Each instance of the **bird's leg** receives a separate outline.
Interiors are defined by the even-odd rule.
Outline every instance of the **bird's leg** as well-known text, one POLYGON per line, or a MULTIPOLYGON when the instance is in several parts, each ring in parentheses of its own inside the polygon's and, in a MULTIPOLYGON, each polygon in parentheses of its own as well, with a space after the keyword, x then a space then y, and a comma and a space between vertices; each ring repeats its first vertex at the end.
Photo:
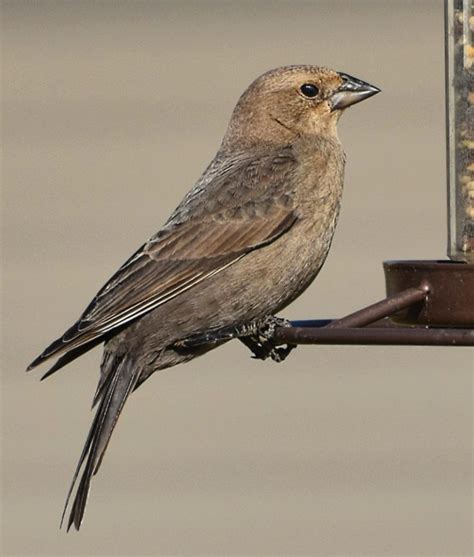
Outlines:
POLYGON ((226 327, 221 329, 211 330, 204 333, 198 333, 177 341, 173 345, 174 350, 184 351, 208 344, 216 344, 233 339, 238 337, 237 328, 233 326, 231 327, 226 327))
POLYGON ((284 360, 296 345, 290 344, 282 346, 277 346, 272 340, 273 335, 276 327, 286 327, 291 326, 290 321, 272 316, 268 316, 246 324, 238 325, 215 330, 204 333, 199 333, 175 342, 173 348, 179 351, 184 351, 208 344, 216 344, 237 338, 252 351, 254 358, 265 360, 269 357, 275 361, 280 362, 284 360))
POLYGON ((270 315, 246 325, 242 326, 240 333, 238 336, 239 340, 253 352, 253 357, 259 359, 265 360, 269 357, 276 362, 284 361, 287 356, 297 346, 293 344, 288 344, 281 346, 276 345, 273 341, 274 332, 276 327, 288 327, 292 324, 287 320, 270 315))

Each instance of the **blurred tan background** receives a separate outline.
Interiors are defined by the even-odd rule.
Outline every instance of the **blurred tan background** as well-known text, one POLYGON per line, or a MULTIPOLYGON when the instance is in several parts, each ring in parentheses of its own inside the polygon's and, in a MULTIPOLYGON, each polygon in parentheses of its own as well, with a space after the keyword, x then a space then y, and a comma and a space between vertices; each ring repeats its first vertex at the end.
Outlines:
POLYGON ((283 365, 251 360, 244 347, 235 342, 188 365, 157 374, 128 403, 99 474, 95 479, 82 531, 68 535, 57 528, 65 496, 92 417, 89 407, 98 376, 99 348, 40 385, 40 371, 25 375, 26 364, 75 320, 100 286, 143 241, 157 230, 215 153, 238 95, 257 75, 274 66, 310 62, 334 67, 380 86, 384 93, 348 111, 339 128, 348 158, 343 210, 330 257, 314 286, 284 314, 290 318, 336 317, 384 296, 381 260, 393 258, 442 258, 445 254, 445 190, 442 1, 375 0, 189 2, 129 1, 123 2, 2 2, 3 90, 2 96, 3 248, 2 514, 4 555, 163 555, 167 554, 382 555, 470 555, 472 550, 472 352, 465 348, 381 347, 299 347, 283 365))

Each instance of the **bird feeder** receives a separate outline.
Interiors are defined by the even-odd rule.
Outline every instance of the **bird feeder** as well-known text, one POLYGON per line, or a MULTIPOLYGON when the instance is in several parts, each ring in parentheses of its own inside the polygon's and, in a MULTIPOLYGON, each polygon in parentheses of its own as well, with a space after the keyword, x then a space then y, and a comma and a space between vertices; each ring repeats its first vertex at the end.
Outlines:
POLYGON ((473 41, 474 31, 474 0, 452 0, 447 2, 446 17, 446 89, 448 206, 449 223, 448 232, 448 256, 455 261, 474 263, 474 45, 473 41))
POLYGON ((474 346, 474 43, 474 0, 445 0, 446 96, 448 234, 448 261, 385 261, 384 266, 387 298, 340 319, 327 320, 293 321, 290 327, 277 327, 271 340, 277 344, 342 344, 474 346))

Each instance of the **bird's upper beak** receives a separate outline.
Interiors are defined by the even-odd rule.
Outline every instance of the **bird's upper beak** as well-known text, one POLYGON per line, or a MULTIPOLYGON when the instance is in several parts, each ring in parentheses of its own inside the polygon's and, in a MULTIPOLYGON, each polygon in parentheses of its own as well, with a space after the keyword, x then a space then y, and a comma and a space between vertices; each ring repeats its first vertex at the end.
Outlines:
POLYGON ((328 99, 331 106, 331 110, 343 109, 366 99, 380 92, 380 89, 368 83, 344 73, 339 72, 340 77, 343 79, 343 83, 328 99))

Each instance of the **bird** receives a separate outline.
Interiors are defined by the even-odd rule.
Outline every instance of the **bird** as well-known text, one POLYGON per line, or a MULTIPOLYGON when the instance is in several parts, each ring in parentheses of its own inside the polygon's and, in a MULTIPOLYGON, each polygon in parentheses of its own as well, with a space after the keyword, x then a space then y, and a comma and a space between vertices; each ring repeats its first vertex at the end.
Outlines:
MULTIPOLYGON (((291 65, 270 70, 255 79, 239 98, 217 154, 160 230, 141 246, 101 288, 77 321, 30 364, 28 371, 54 357, 59 358, 43 379, 99 344, 104 344, 99 380, 93 403, 97 409, 69 490, 61 520, 62 525, 68 508, 67 530, 81 528, 92 478, 98 471, 118 418, 130 394, 155 372, 188 361, 217 347, 233 337, 241 338, 260 358, 257 348, 262 348, 251 324, 272 323, 274 316, 301 294, 315 279, 328 254, 340 209, 346 155, 337 134, 337 121, 347 108, 378 93, 379 88, 343 72, 313 65, 291 65)), ((266 354, 277 360, 285 357, 270 344, 266 354)))

